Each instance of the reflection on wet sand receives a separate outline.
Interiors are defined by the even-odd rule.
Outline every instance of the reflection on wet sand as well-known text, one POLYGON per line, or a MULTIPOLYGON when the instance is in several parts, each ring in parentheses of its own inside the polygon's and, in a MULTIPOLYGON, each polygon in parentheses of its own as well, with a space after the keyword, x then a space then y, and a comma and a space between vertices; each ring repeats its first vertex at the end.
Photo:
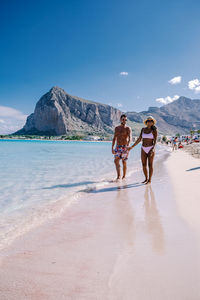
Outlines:
POLYGON ((150 185, 143 186, 140 193, 135 195, 130 189, 126 189, 126 184, 123 184, 117 192, 115 200, 113 203, 116 223, 114 228, 116 228, 119 240, 118 254, 109 279, 109 295, 108 299, 114 300, 119 299, 137 299, 135 295, 143 295, 146 291, 136 289, 141 283, 141 276, 144 276, 144 283, 149 276, 148 269, 153 258, 157 257, 157 255, 153 255, 152 251, 159 255, 164 252, 164 231, 161 222, 161 218, 157 207, 154 193, 150 185), (147 243, 150 244, 150 247, 143 246, 147 243), (143 231, 144 227, 145 224, 145 231, 143 231))
MULTIPOLYGON (((118 184, 116 188, 116 197, 114 203, 115 217, 116 223, 117 233, 120 238, 120 246, 127 248, 131 246, 132 250, 133 249, 136 230, 135 228, 134 207, 133 195, 131 193, 131 202, 130 199, 130 194, 128 189, 126 189, 126 183, 122 184, 124 185, 118 184)), ((146 185, 144 188, 144 209, 145 231, 151 238, 152 247, 154 251, 161 254, 164 252, 165 244, 164 235, 164 231, 161 220, 154 193, 151 185, 146 185)))
POLYGON ((144 205, 145 221, 146 229, 147 233, 151 236, 153 250, 161 254, 164 252, 164 232, 161 221, 161 217, 160 217, 158 209, 156 205, 155 195, 150 184, 145 187, 144 199, 145 199, 144 205))
POLYGON ((116 233, 118 237, 118 250, 117 258, 113 267, 108 283, 109 291, 108 295, 108 299, 116 299, 116 286, 122 286, 124 289, 124 285, 126 285, 126 278, 128 274, 132 272, 132 268, 129 268, 131 260, 133 256, 134 245, 135 233, 135 222, 133 208, 130 201, 129 197, 129 193, 126 188, 126 184, 122 185, 118 185, 118 189, 116 195, 114 203, 113 201, 114 206, 115 220, 114 228, 116 228, 116 233))
POLYGON ((126 247, 133 247, 134 235, 135 235, 134 218, 134 213, 133 208, 130 202, 128 189, 127 191, 126 187, 126 184, 122 185, 119 185, 116 194, 116 198, 114 203, 115 207, 116 215, 116 228, 118 228, 118 234, 120 233, 121 234, 120 239, 120 243, 124 245, 126 247))

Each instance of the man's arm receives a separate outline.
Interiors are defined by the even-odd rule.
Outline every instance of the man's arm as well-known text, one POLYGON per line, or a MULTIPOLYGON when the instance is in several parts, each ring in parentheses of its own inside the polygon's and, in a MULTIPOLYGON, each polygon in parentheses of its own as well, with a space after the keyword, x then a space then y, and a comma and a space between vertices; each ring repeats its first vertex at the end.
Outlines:
POLYGON ((138 138, 135 143, 131 146, 129 150, 130 150, 134 147, 139 143, 140 143, 140 142, 142 139, 142 133, 143 129, 142 129, 140 134, 138 138))
POLYGON ((128 129, 128 135, 127 142, 127 146, 129 146, 129 145, 132 140, 132 131, 130 127, 128 129))
POLYGON ((115 128, 114 136, 112 142, 112 153, 115 154, 114 148, 117 136, 117 129, 115 128))

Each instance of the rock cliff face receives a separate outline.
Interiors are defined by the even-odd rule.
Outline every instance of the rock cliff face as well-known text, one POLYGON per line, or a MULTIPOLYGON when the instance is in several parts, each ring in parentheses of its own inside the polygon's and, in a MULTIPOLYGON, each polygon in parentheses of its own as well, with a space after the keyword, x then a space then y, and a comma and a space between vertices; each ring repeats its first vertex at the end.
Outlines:
POLYGON ((53 87, 50 91, 43 96, 41 98, 37 103, 34 112, 27 119, 25 126, 16 133, 19 134, 61 135, 68 134, 77 134, 86 133, 99 134, 112 133, 114 128, 119 122, 121 111, 110 106, 90 101, 69 95, 62 89, 58 87, 53 87))
MULTIPOLYGON (((112 134, 115 126, 119 123, 121 111, 111 106, 90 101, 69 95, 62 89, 58 87, 53 87, 50 91, 43 96, 41 98, 37 103, 34 112, 27 119, 25 126, 15 134, 57 135, 89 134, 98 135, 103 135, 112 134)), ((128 125, 132 127, 133 133, 134 135, 138 135, 142 126, 144 128, 143 121, 147 116, 152 115, 157 121, 157 125, 160 134, 170 134, 172 135, 178 133, 182 134, 187 133, 192 129, 200 129, 200 100, 192 100, 181 96, 179 99, 169 104, 160 107, 151 107, 147 110, 139 113, 135 112, 128 112, 128 125)))

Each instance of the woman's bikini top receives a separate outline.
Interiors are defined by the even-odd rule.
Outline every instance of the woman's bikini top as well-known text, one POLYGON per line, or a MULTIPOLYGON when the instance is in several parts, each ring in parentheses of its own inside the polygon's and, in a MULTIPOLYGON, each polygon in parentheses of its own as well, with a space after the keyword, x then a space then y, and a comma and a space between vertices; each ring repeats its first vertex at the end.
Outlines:
POLYGON ((154 139, 153 133, 152 132, 147 134, 143 132, 142 133, 142 138, 145 139, 143 138, 148 139, 154 139))

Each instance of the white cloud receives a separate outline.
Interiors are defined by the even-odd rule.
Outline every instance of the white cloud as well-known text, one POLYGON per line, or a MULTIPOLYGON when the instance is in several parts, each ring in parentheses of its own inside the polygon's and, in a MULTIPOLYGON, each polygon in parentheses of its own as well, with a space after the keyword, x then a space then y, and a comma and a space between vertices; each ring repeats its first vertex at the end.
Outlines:
POLYGON ((28 115, 25 115, 20 111, 10 107, 4 106, 0 106, 0 117, 13 117, 19 120, 25 120, 27 116, 28 115))
POLYGON ((119 73, 121 74, 119 75, 124 76, 128 76, 128 72, 123 72, 125 71, 119 73))
POLYGON ((157 98, 156 101, 162 103, 163 104, 167 104, 172 102, 178 99, 180 97, 178 95, 174 95, 174 97, 166 96, 168 97, 162 98, 157 98))
POLYGON ((195 91, 195 93, 200 93, 200 80, 199 79, 195 79, 188 82, 188 88, 191 90, 195 91))
POLYGON ((195 91, 196 93, 200 93, 200 86, 196 87, 195 91))
POLYGON ((120 108, 124 106, 120 103, 117 104, 117 106, 120 108))
POLYGON ((0 118, 1 116, 0 123, 0 134, 7 134, 12 133, 20 129, 24 126, 27 115, 25 115, 20 111, 10 107, 4 106, 0 106, 0 118))
POLYGON ((181 83, 182 77, 181 76, 177 76, 168 81, 170 84, 175 85, 181 83))

